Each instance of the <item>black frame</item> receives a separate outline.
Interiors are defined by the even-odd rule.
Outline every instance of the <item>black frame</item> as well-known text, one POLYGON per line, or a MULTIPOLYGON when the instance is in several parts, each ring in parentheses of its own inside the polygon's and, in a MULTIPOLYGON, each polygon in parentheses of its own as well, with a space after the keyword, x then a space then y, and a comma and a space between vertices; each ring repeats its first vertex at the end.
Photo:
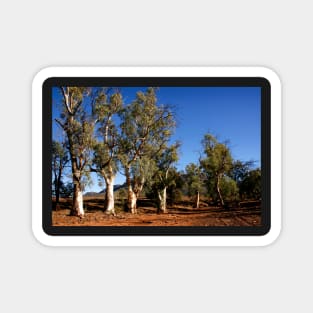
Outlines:
POLYGON ((43 133, 42 146, 42 156, 43 160, 42 171, 42 226, 45 233, 49 235, 69 235, 73 236, 78 235, 90 236, 95 235, 99 236, 134 235, 146 235, 153 236, 168 235, 172 236, 177 235, 215 235, 224 236, 231 235, 242 236, 249 235, 258 236, 267 234, 271 226, 271 87, 269 81, 262 77, 52 77, 45 80, 42 87, 42 129, 43 133), (52 179, 51 163, 52 131, 52 87, 57 87, 59 86, 92 87, 103 86, 134 87, 141 86, 178 87, 261 87, 261 178, 262 190, 261 213, 261 226, 221 226, 217 227, 189 226, 167 226, 163 227, 159 226, 52 226, 52 179))

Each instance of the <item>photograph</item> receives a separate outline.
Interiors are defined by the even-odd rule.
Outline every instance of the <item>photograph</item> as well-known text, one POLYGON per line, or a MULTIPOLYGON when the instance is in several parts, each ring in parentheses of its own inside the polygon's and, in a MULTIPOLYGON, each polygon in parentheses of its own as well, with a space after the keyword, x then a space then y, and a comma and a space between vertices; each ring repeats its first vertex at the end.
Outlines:
POLYGON ((122 226, 164 227, 168 226, 229 227, 262 227, 261 136, 261 120, 262 88, 258 86, 118 86, 80 86, 60 85, 51 87, 51 177, 51 226, 122 226))

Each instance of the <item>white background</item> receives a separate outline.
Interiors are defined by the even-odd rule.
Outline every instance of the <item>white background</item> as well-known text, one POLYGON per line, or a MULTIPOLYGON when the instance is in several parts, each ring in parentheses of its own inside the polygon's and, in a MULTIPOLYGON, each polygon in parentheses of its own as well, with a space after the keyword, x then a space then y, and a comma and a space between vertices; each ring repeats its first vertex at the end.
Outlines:
POLYGON ((312 271, 313 266, 311 232, 313 213, 311 196, 312 180, 311 155, 312 147, 312 75, 313 59, 312 30, 313 26, 311 1, 157 1, 19 1, 1 2, 0 13, 1 46, 0 50, 1 108, 0 134, 1 138, 1 203, 0 312, 171 312, 240 312, 289 311, 310 312, 313 308, 311 299, 312 271), (283 85, 283 228, 280 238, 271 246, 260 248, 49 248, 40 245, 33 237, 31 231, 31 81, 36 72, 44 67, 53 65, 249 65, 270 67, 280 75, 283 85))

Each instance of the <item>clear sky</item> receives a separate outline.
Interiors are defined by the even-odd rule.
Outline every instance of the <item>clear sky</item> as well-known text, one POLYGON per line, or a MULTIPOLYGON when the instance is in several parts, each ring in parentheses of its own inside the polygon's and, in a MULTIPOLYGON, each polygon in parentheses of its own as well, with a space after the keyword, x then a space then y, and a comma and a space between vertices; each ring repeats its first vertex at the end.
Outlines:
MULTIPOLYGON (((179 170, 183 170, 188 163, 192 162, 196 163, 202 150, 201 142, 205 133, 209 132, 217 136, 219 141, 229 140, 233 158, 238 159, 243 161, 254 160, 256 166, 260 166, 261 152, 261 89, 258 87, 160 87, 157 93, 158 104, 170 104, 175 107, 176 117, 178 123, 175 132, 172 137, 172 141, 178 140, 182 142, 180 153, 180 158, 176 166, 179 170)), ((146 87, 122 87, 121 90, 125 104, 130 103, 135 97, 137 90, 145 91, 146 87)), ((53 110, 53 117, 58 117, 60 113, 59 108, 61 107, 55 104, 60 101, 60 96, 57 90, 53 89, 53 96, 54 105, 53 110)), ((98 191, 104 188, 99 186, 95 177, 93 186, 88 187, 86 191, 98 191)), ((57 125, 53 125, 53 138, 57 138, 62 133, 57 125)), ((125 177, 118 173, 115 184, 121 184, 125 182, 125 177)))

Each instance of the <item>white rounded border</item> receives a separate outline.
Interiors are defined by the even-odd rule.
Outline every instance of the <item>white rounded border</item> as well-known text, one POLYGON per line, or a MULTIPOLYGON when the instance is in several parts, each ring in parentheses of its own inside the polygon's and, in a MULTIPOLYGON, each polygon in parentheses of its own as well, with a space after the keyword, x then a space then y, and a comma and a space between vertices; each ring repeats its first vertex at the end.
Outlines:
POLYGON ((278 75, 273 71, 264 67, 48 67, 37 73, 33 80, 32 89, 32 230, 37 240, 44 245, 53 246, 264 246, 272 243, 278 238, 281 228, 281 148, 281 130, 282 126, 281 115, 281 84, 278 75), (143 77, 226 77, 264 77, 271 83, 271 229, 266 235, 260 236, 141 236, 52 236, 45 233, 42 227, 42 84, 47 78, 54 77, 143 77))

